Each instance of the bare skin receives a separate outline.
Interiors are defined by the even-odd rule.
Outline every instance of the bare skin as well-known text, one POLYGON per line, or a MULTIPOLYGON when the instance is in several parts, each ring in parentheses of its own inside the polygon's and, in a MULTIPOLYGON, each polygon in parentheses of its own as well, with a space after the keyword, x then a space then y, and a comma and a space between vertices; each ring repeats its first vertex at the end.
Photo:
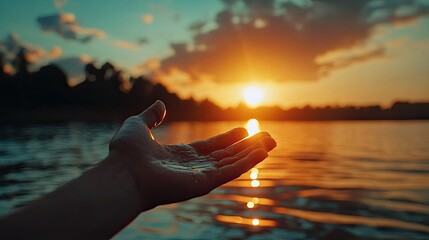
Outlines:
POLYGON ((166 112, 164 104, 158 101, 140 114, 127 119, 111 141, 107 158, 78 178, 44 197, 11 214, 0 219, 0 232, 9 239, 103 239, 110 238, 128 224, 142 212, 160 205, 179 202, 204 195, 225 183, 238 177, 266 158, 276 144, 268 133, 263 132, 246 139, 247 131, 241 127, 208 139, 188 144, 162 145, 155 140, 151 131, 162 122, 166 112))

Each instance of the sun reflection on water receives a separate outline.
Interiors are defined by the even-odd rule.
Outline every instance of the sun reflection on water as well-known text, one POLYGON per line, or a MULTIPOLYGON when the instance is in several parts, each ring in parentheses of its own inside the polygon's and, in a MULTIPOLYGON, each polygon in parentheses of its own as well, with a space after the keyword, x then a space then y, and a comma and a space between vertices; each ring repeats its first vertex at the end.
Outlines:
POLYGON ((251 182, 251 186, 254 187, 259 187, 260 183, 259 180, 252 180, 251 182))
MULTIPOLYGON (((265 219, 261 219, 256 209, 258 205, 262 205, 269 206, 274 204, 271 199, 260 198, 255 196, 258 192, 257 188, 259 188, 261 183, 258 179, 260 171, 258 168, 254 167, 249 171, 245 182, 234 181, 227 184, 233 184, 234 182, 240 186, 237 187, 250 188, 247 196, 234 195, 226 197, 222 195, 222 199, 226 199, 242 203, 244 207, 248 210, 247 217, 250 213, 251 218, 247 218, 243 216, 217 215, 216 220, 220 222, 237 224, 244 225, 261 228, 262 227, 272 227, 277 226, 277 222, 273 220, 265 219)), ((245 125, 246 130, 247 129, 249 137, 254 135, 260 132, 260 126, 258 120, 254 119, 249 119, 245 125)))
POLYGON ((253 219, 252 222, 253 227, 254 226, 258 226, 260 223, 259 219, 253 219))
POLYGON ((259 121, 256 119, 249 119, 246 125, 245 126, 248 132, 249 136, 255 135, 255 134, 260 132, 259 121))
POLYGON ((255 197, 254 198, 253 196, 252 201, 254 204, 258 204, 259 202, 259 198, 255 197))
POLYGON ((218 215, 215 217, 217 221, 227 223, 234 224, 238 224, 251 226, 266 227, 273 227, 277 226, 277 222, 273 220, 254 218, 246 218, 238 216, 220 215, 218 215))

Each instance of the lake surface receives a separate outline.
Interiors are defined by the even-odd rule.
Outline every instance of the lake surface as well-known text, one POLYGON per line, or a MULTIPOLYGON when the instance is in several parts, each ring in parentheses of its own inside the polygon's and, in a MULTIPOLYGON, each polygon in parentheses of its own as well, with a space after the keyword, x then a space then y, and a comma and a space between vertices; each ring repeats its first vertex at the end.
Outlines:
MULTIPOLYGON (((391 121, 369 122, 260 122, 261 129, 269 131, 279 145, 264 162, 238 179, 225 185, 206 196, 181 203, 159 207, 142 214, 114 239, 417 239, 429 239, 429 121, 391 121)), ((108 143, 118 127, 118 123, 64 123, 44 125, 1 125, 0 130, 0 214, 4 214, 27 203, 78 176, 85 170, 106 156, 108 143)), ((230 122, 196 123, 178 122, 160 127, 154 134, 161 143, 185 143, 214 135, 237 126, 243 126, 246 122, 230 122)))

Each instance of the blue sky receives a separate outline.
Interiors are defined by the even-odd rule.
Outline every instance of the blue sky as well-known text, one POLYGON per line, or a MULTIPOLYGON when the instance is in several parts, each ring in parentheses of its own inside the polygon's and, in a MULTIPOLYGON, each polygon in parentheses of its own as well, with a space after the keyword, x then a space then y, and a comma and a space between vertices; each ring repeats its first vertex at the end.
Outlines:
POLYGON ((184 98, 193 97, 199 100, 208 98, 223 106, 235 105, 242 101, 241 91, 252 84, 265 93, 263 104, 268 105, 292 106, 315 105, 380 104, 387 106, 396 100, 424 101, 429 99, 429 0, 352 0, 348 1, 334 0, 240 0, 232 1, 210 0, 130 0, 118 1, 68 0, 44 1, 17 0, 0 2, 0 47, 12 53, 17 49, 10 46, 24 46, 30 51, 35 67, 51 62, 57 63, 67 71, 72 79, 80 69, 86 61, 92 60, 99 64, 109 61, 124 70, 127 75, 145 74, 155 81, 161 82, 184 98))
POLYGON ((56 45, 61 46, 64 56, 74 56, 84 54, 91 56, 101 62, 109 60, 128 68, 153 56, 161 57, 166 56, 170 53, 169 43, 188 41, 192 38, 188 29, 189 25, 198 20, 208 20, 223 6, 217 1, 194 1, 190 0, 176 1, 138 1, 134 0, 114 1, 96 1, 92 0, 86 1, 81 0, 67 1, 62 8, 56 9, 54 1, 43 1, 20 0, 16 1, 0 1, 1 14, 0 19, 0 34, 3 38, 12 33, 18 34, 22 40, 48 49, 56 45), (85 44, 61 38, 56 35, 41 31, 36 21, 37 17, 55 14, 60 12, 73 13, 83 27, 100 29, 106 33, 106 38, 90 42, 85 44), (135 44, 142 38, 147 38, 149 43, 134 51, 125 51, 119 48, 112 47, 111 41, 125 41, 135 44), (141 21, 141 16, 147 14, 153 16, 152 24, 146 24, 141 21))

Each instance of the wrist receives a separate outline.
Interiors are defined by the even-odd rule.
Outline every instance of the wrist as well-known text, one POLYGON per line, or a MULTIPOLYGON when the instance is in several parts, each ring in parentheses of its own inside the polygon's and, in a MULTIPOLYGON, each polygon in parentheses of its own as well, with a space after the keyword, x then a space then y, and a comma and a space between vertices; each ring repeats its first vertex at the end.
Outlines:
POLYGON ((145 190, 148 186, 142 183, 141 179, 145 176, 137 176, 142 174, 139 174, 132 167, 129 163, 131 159, 123 159, 127 157, 115 151, 111 151, 107 157, 104 161, 99 164, 100 168, 104 169, 112 175, 114 174, 119 177, 116 183, 118 189, 121 189, 122 194, 126 194, 128 198, 136 200, 139 204, 138 209, 139 213, 149 210, 157 206, 151 202, 151 194, 146 193, 145 190))

